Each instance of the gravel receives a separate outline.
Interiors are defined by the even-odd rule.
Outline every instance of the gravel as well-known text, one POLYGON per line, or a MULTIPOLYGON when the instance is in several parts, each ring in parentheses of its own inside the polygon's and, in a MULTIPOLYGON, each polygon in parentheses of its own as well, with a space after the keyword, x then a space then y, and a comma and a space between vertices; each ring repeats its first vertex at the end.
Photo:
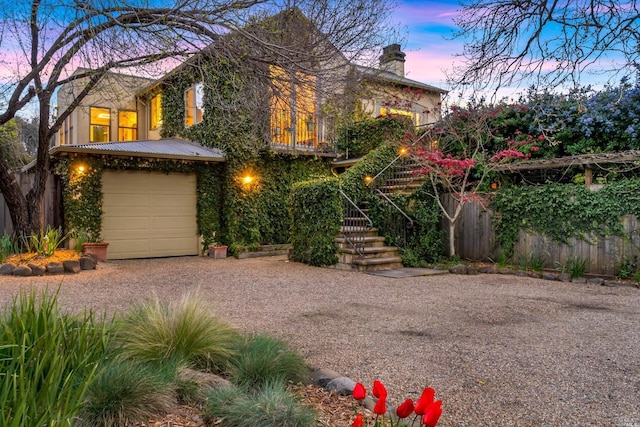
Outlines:
POLYGON ((20 289, 60 289, 60 305, 73 312, 88 308, 113 314, 155 295, 168 301, 188 292, 198 292, 216 314, 241 330, 268 333, 286 340, 314 367, 332 369, 369 387, 378 378, 387 386, 391 406, 400 403, 407 397, 417 398, 425 385, 436 388, 436 398, 443 400, 443 413, 439 426, 605 426, 640 427, 640 290, 630 287, 614 287, 558 282, 507 275, 482 274, 473 276, 447 275, 412 277, 397 279, 297 264, 281 257, 216 260, 200 257, 113 261, 99 264, 98 270, 72 275, 30 278, 0 277, 0 303, 7 305, 20 289))

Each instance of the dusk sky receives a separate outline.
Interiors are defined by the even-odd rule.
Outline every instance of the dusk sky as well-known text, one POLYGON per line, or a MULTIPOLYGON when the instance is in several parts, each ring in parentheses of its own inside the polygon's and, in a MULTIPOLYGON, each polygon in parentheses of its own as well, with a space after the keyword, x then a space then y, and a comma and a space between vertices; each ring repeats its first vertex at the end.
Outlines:
POLYGON ((462 52, 462 43, 458 40, 451 40, 453 32, 456 28, 452 20, 460 7, 457 0, 401 0, 394 14, 393 20, 403 25, 406 40, 402 45, 403 50, 406 54, 405 70, 408 78, 447 89, 446 78, 444 70, 451 69, 453 64, 456 59, 454 55, 462 52))

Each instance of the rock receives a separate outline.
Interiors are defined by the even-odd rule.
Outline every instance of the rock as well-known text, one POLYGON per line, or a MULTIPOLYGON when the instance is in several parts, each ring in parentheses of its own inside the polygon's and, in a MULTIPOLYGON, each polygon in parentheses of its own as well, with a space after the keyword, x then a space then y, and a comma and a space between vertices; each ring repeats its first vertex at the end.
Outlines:
POLYGON ((327 384, 325 388, 330 392, 334 392, 340 395, 351 395, 355 386, 356 382, 347 377, 342 376, 332 380, 327 384))
POLYGON ((558 280, 558 276, 556 274, 552 273, 543 273, 542 278, 545 280, 549 280, 554 281, 558 280))
POLYGON ((86 253, 82 255, 85 256, 87 256, 91 258, 95 261, 96 265, 99 261, 99 260, 98 256, 94 253, 86 253))
POLYGON ((577 278, 572 279, 572 282, 578 284, 586 284, 587 282, 587 280, 585 278, 581 277, 577 278))
POLYGON ((543 274, 541 272, 537 271, 530 271, 529 273, 528 271, 528 276, 532 278, 542 278, 543 276, 543 274))
POLYGON ((453 274, 467 275, 467 266, 463 264, 458 264, 449 268, 449 272, 453 274))
POLYGON ((29 263, 28 266, 31 270, 32 271, 31 275, 34 276, 43 276, 45 272, 45 268, 44 268, 32 263, 29 263))
POLYGON ((479 274, 478 269, 475 267, 476 266, 471 264, 466 266, 466 274, 469 275, 475 275, 479 274))
POLYGON ((329 369, 322 369, 312 372, 312 382, 321 387, 326 387, 329 382, 337 378, 343 376, 338 373, 329 369))
POLYGON ((480 265, 482 266, 478 267, 478 272, 481 273, 489 273, 490 269, 494 267, 490 265, 480 265))
POLYGON ((515 273, 516 276, 519 277, 529 277, 529 275, 527 271, 519 270, 518 269, 515 273))
POLYGON ((12 275, 15 268, 16 268, 15 264, 11 263, 6 263, 1 266, 0 267, 0 275, 12 275))
POLYGON ((95 258, 91 256, 87 255, 83 255, 79 260, 81 270, 91 270, 96 269, 97 262, 95 258))
POLYGON ((13 275, 16 276, 27 277, 32 275, 32 270, 28 266, 20 265, 22 266, 17 266, 13 271, 13 275))
POLYGON ((514 274, 514 270, 510 268, 498 268, 497 272, 499 273, 497 274, 510 275, 514 274))
POLYGON ((72 273, 78 273, 81 271, 80 262, 76 260, 66 260, 64 261, 63 262, 63 267, 64 271, 72 273))
POLYGON ((588 280, 589 285, 590 284, 595 284, 593 285, 603 286, 605 282, 606 281, 602 278, 592 278, 588 280))
POLYGON ((490 274, 498 274, 498 270, 497 267, 493 266, 489 266, 485 272, 485 273, 490 274))
POLYGON ((61 274, 64 273, 64 269, 63 265, 57 262, 51 262, 47 264, 46 269, 47 273, 53 275, 61 274))
POLYGON ((571 280, 571 276, 567 273, 561 273, 558 278, 559 278, 560 281, 565 282, 570 282, 571 280))

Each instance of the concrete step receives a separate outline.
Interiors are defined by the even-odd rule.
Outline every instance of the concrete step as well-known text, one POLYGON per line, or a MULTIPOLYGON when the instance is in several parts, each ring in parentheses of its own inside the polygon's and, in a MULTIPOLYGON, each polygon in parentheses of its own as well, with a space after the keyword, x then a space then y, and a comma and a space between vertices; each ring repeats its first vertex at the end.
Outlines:
POLYGON ((401 258, 396 256, 397 257, 375 258, 363 258, 354 260, 351 264, 355 270, 360 271, 373 271, 388 270, 402 268, 403 266, 401 258))
POLYGON ((381 259, 399 258, 398 255, 399 249, 396 247, 383 246, 381 247, 365 247, 363 251, 365 257, 361 257, 353 247, 344 248, 339 250, 338 257, 340 263, 352 264, 364 259, 368 260, 381 259))
MULTIPOLYGON (((385 238, 380 236, 365 236, 364 243, 366 247, 380 247, 384 246, 385 238)), ((348 241, 344 236, 334 238, 334 242, 339 249, 352 248, 351 244, 348 241)))

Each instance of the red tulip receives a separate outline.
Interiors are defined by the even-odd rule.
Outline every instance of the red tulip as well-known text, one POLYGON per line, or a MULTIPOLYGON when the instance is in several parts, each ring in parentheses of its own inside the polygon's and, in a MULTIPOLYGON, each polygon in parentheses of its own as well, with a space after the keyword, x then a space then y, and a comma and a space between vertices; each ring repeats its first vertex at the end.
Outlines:
POLYGON ((366 395, 366 390, 363 384, 359 383, 356 383, 352 393, 353 397, 357 400, 361 400, 365 399, 366 395))
POLYGON ((376 403, 372 411, 378 415, 383 415, 385 414, 387 410, 386 405, 386 397, 384 398, 380 398, 376 403))
POLYGON ((428 427, 436 427, 437 423, 442 413, 441 405, 443 401, 439 400, 429 405, 426 412, 423 417, 423 424, 428 427))
POLYGON ((363 419, 363 415, 360 413, 359 413, 354 420, 351 425, 353 427, 363 427, 364 423, 363 419))
POLYGON ((408 399, 396 408, 396 414, 400 419, 408 417, 413 412, 414 408, 413 400, 412 399, 408 399))
POLYGON ((435 390, 432 388, 425 388, 422 393, 420 399, 416 402, 414 410, 417 415, 424 415, 429 405, 433 403, 435 394, 435 390))
POLYGON ((386 399, 387 395, 387 391, 385 387, 380 381, 374 379, 372 394, 376 397, 380 399, 386 399))

